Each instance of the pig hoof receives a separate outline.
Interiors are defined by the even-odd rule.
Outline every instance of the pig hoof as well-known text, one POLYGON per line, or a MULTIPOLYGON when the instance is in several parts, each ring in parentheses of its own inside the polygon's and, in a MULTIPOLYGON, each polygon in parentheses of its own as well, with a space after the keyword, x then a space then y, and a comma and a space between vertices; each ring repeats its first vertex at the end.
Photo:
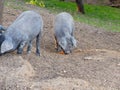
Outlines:
POLYGON ((40 56, 40 53, 36 53, 36 56, 40 56))
POLYGON ((22 51, 17 51, 17 54, 22 54, 22 51))

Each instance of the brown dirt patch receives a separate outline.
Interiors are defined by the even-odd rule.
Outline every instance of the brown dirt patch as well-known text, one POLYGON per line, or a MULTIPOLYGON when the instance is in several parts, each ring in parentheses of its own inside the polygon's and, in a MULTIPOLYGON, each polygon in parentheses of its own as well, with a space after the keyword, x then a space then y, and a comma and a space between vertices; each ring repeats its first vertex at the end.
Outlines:
MULTIPOLYGON (((26 5, 25 4, 24 9, 29 10, 34 10, 42 15, 42 16, 44 20, 44 27, 42 40, 41 47, 41 56, 39 57, 35 55, 35 44, 33 44, 32 53, 28 55, 27 55, 25 51, 24 52, 21 56, 16 54, 16 52, 10 53, 8 53, 0 57, 0 63, 1 67, 6 62, 5 67, 10 68, 13 68, 13 65, 17 67, 16 65, 20 63, 19 62, 17 63, 14 59, 16 56, 16 60, 20 57, 29 62, 35 72, 34 76, 32 76, 27 79, 23 76, 20 77, 24 78, 26 79, 22 79, 23 81, 20 79, 12 78, 9 79, 7 83, 11 83, 12 80, 12 86, 13 86, 12 90, 16 90, 16 88, 17 87, 13 85, 18 85, 18 87, 23 89, 17 89, 18 90, 120 90, 120 33, 110 32, 105 31, 99 28, 96 28, 79 22, 75 22, 75 37, 77 40, 77 47, 72 53, 68 55, 64 55, 56 53, 55 49, 54 36, 53 26, 55 15, 51 13, 51 12, 44 9, 41 9, 37 7, 26 5), (5 59, 8 58, 14 58, 10 60, 5 59), (15 64, 10 64, 14 62, 15 62, 15 64)), ((16 8, 11 8, 7 6, 4 11, 4 21, 3 23, 6 27, 12 23, 15 19, 23 10, 15 9, 16 8)), ((1 85, 5 88, 9 87, 4 85, 7 82, 2 82, 1 85)), ((1 75, 3 73, 1 72, 0 72, 1 75)), ((8 70, 9 73, 9 69, 5 69, 8 70)), ((10 75, 6 75, 6 77, 8 76, 10 75)), ((12 89, 8 89, 6 90, 10 90, 12 89)), ((3 90, 5 89, 0 89, 3 90)))

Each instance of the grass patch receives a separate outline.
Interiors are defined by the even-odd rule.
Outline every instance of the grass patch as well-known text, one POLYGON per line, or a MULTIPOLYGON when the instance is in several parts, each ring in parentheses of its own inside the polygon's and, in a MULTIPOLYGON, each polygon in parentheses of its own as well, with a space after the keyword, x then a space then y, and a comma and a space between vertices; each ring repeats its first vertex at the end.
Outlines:
MULTIPOLYGON (((86 5, 84 5, 85 11, 85 15, 79 14, 77 11, 76 3, 68 2, 64 2, 57 0, 42 0, 44 2, 45 6, 45 8, 46 8, 52 11, 53 12, 57 12, 57 13, 65 11, 71 13, 73 15, 74 19, 83 23, 86 23, 90 25, 94 25, 92 26, 103 28, 107 30, 111 30, 113 31, 120 32, 120 9, 116 8, 114 8, 107 6, 91 5, 84 4, 86 5)), ((41 1, 41 0, 37 0, 38 2, 41 1)), ((26 0, 28 1, 30 0, 26 0)))

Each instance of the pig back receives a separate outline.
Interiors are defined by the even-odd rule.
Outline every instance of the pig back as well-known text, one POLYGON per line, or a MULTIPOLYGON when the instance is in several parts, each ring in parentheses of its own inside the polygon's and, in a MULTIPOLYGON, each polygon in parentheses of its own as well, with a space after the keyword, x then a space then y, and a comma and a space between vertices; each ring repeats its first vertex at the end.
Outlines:
POLYGON ((9 26, 7 32, 5 33, 9 36, 10 35, 13 39, 22 40, 26 39, 27 40, 32 40, 33 39, 40 33, 43 26, 43 24, 42 17, 38 14, 33 11, 26 11, 24 12, 14 21, 12 25, 9 26))
POLYGON ((56 36, 61 37, 67 35, 71 34, 70 35, 73 33, 74 25, 74 21, 72 17, 69 13, 63 12, 59 14, 58 14, 55 19, 55 27, 54 25, 55 34, 56 36))

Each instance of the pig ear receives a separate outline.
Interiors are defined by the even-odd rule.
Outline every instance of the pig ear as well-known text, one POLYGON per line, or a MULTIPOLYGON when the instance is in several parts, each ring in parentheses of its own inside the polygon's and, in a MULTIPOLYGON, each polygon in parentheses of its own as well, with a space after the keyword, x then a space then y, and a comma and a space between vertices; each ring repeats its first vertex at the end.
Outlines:
POLYGON ((64 45, 64 41, 61 40, 58 42, 60 46, 63 46, 64 45))
POLYGON ((64 50, 67 44, 66 40, 63 38, 61 38, 59 42, 58 42, 60 46, 61 46, 64 50))
POLYGON ((77 47, 76 43, 77 45, 77 41, 76 40, 72 35, 71 40, 74 47, 77 47))
POLYGON ((13 50, 13 43, 7 40, 3 41, 3 42, 1 46, 1 53, 4 53, 11 50, 12 48, 13 50))

